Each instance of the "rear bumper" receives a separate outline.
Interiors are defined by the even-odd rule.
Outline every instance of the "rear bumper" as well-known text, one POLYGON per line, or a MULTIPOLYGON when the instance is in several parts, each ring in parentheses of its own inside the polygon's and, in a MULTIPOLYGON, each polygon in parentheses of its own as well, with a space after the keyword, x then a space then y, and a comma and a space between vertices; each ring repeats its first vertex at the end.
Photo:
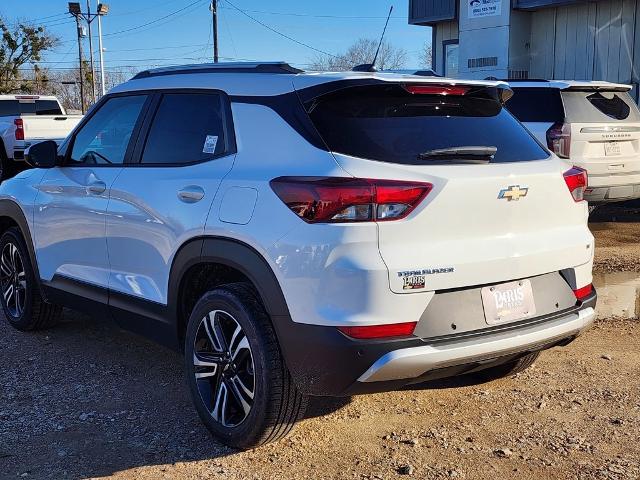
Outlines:
MULTIPOLYGON (((589 187, 585 193, 585 198, 589 203, 596 204, 629 200, 631 199, 640 198, 640 172, 634 171, 635 172, 602 174, 589 173, 589 187)), ((588 163, 585 167, 589 171, 588 163)))
POLYGON ((556 313, 509 324, 499 325, 453 335, 427 338, 414 337, 401 339, 370 341, 359 341, 347 337, 334 328, 299 324, 288 322, 287 328, 279 321, 278 336, 287 365, 300 391, 308 395, 327 396, 344 396, 365 393, 389 391, 411 384, 438 378, 450 377, 479 370, 511 361, 529 353, 568 344, 593 323, 595 316, 596 295, 595 290, 590 297, 572 307, 556 313))
POLYGON ((427 372, 442 368, 488 361, 496 358, 523 352, 537 351, 570 337, 575 337, 592 324, 595 319, 595 311, 591 306, 575 313, 567 315, 541 325, 526 327, 513 332, 489 334, 480 338, 465 339, 439 344, 396 350, 388 353, 375 362, 367 371, 358 378, 357 382, 379 382, 414 378, 423 376, 427 372))
POLYGON ((602 186, 598 187, 594 186, 589 188, 585 194, 585 199, 591 204, 601 204, 605 203, 625 201, 640 198, 640 184, 629 184, 625 185, 602 186))

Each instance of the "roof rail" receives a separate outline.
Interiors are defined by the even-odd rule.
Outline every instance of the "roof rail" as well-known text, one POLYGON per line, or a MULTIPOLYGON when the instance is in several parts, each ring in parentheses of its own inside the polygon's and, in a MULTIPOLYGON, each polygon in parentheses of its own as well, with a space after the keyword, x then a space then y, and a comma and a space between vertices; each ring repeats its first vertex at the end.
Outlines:
POLYGON ((163 67, 152 69, 142 71, 135 75, 132 80, 166 75, 187 74, 212 73, 257 73, 280 74, 297 74, 303 71, 295 68, 284 62, 223 62, 221 63, 214 63, 192 64, 163 67))
POLYGON ((527 83, 525 82, 538 83, 548 83, 551 81, 546 79, 540 79, 532 78, 530 79, 502 79, 502 81, 509 82, 520 82, 527 83))

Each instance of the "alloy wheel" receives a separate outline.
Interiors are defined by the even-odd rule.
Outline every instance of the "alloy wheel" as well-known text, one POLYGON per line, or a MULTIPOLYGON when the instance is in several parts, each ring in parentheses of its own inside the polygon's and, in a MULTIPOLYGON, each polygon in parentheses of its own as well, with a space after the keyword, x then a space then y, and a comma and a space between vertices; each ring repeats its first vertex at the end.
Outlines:
POLYGON ((25 308, 26 296, 26 275, 22 258, 20 252, 15 244, 10 242, 5 245, 0 256, 0 286, 6 307, 10 314, 15 318, 19 318, 22 314, 25 308))
POLYGON ((248 416, 254 401, 255 389, 255 374, 253 356, 248 339, 242 328, 232 315, 222 310, 215 310, 208 313, 201 321, 194 340, 193 360, 196 383, 201 399, 215 421, 226 427, 234 427, 240 425, 248 416))

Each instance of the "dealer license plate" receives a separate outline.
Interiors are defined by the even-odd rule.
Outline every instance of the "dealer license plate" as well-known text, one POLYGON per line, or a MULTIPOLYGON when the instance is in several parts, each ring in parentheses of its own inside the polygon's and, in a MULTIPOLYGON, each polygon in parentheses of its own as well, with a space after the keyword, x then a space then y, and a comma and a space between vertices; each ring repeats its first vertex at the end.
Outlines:
POLYGON ((608 156, 617 156, 621 155, 621 146, 619 142, 609 142, 604 144, 605 151, 605 155, 608 156))
POLYGON ((536 309, 530 280, 522 280, 493 286, 482 288, 481 293, 485 314, 486 322, 491 325, 510 322, 530 317, 535 315, 536 309))

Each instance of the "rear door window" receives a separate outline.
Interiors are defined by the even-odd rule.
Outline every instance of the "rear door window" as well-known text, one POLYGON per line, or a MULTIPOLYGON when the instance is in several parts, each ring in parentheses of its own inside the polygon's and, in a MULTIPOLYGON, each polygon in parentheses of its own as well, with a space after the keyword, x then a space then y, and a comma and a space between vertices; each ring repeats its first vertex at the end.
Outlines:
POLYGON ((562 96, 567 113, 567 117, 570 122, 581 123, 595 123, 616 121, 636 122, 640 122, 640 113, 636 104, 628 92, 600 91, 582 91, 568 90, 562 92, 562 96))
POLYGON ((506 102, 507 109, 518 119, 522 122, 530 122, 551 123, 562 122, 565 116, 560 91, 559 89, 551 88, 523 87, 513 87, 514 96, 506 102))
POLYGON ((411 164, 428 164, 434 160, 424 159, 424 152, 459 147, 495 147, 497 151, 492 162, 514 162, 546 159, 550 155, 531 135, 501 104, 488 88, 473 88, 463 95, 412 94, 400 85, 361 86, 342 89, 306 103, 306 107, 311 119, 331 151, 352 156, 392 163, 411 164))
POLYGON ((142 158, 142 164, 182 165, 207 161, 231 153, 227 123, 226 97, 216 93, 168 93, 163 95, 148 134, 142 158))

